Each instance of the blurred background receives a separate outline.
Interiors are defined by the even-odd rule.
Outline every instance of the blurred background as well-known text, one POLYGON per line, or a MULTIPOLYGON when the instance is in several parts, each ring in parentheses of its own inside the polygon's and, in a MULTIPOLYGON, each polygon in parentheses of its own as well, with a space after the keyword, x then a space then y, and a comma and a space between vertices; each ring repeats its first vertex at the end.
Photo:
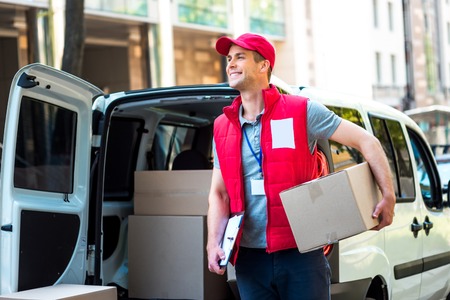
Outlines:
POLYGON ((225 60, 215 52, 214 45, 217 38, 223 35, 235 37, 247 31, 265 35, 275 46, 278 53, 273 74, 290 84, 297 86, 315 86, 323 89, 360 96, 369 101, 379 101, 409 114, 424 129, 431 144, 449 145, 450 98, 450 0, 204 0, 18 0, 14 1, 0 0, 0 130, 2 130, 11 79, 19 68, 32 62, 41 62, 70 72, 100 87, 107 93, 125 90, 177 85, 218 83, 226 81, 225 60))

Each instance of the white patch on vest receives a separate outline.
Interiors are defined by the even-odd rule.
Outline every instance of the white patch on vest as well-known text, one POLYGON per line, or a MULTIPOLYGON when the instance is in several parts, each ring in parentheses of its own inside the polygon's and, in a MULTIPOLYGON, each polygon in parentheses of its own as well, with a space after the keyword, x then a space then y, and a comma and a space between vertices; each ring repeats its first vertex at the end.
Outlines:
POLYGON ((272 147, 273 149, 282 148, 290 148, 295 149, 294 133, 293 122, 293 118, 286 118, 288 119, 276 120, 271 120, 272 147))

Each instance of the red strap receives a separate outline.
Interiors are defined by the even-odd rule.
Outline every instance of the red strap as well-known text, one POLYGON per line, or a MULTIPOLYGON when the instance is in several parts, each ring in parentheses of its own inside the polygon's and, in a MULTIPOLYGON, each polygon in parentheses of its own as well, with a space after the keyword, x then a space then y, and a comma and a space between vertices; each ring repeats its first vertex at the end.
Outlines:
POLYGON ((330 173, 330 171, 326 156, 322 151, 318 150, 317 153, 318 169, 318 177, 324 176, 330 173))

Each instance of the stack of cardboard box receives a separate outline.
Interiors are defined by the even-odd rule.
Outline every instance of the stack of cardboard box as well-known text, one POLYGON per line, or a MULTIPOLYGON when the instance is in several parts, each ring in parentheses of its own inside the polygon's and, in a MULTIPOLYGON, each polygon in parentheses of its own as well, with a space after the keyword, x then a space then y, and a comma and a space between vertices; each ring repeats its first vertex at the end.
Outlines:
POLYGON ((193 170, 191 171, 141 171, 135 173, 134 215, 129 217, 129 296, 135 298, 184 299, 226 299, 228 292, 226 276, 220 276, 210 273, 207 268, 206 243, 206 217, 208 206, 208 195, 211 182, 212 170, 193 170))

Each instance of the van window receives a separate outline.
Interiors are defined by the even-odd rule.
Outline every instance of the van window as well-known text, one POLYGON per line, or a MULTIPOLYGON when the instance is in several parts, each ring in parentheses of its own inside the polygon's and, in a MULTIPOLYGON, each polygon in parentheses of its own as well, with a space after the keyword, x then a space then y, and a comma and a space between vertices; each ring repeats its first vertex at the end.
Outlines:
POLYGON ((342 118, 347 120, 363 128, 365 128, 362 118, 362 117, 358 110, 349 108, 337 107, 332 106, 328 106, 329 109, 342 118))
POLYGON ((136 168, 139 147, 144 130, 145 123, 142 119, 134 118, 113 117, 111 120, 108 136, 107 154, 105 167, 104 198, 105 201, 131 201, 134 187, 134 172, 136 168))
POLYGON ((414 201, 415 195, 414 182, 411 161, 405 137, 400 123, 393 120, 389 120, 369 115, 374 134, 379 140, 387 157, 393 177, 392 179, 397 199, 397 202, 405 202, 414 201))
POLYGON ((73 192, 73 177, 75 144, 77 121, 77 114, 70 110, 48 103, 27 97, 23 97, 21 103, 15 156, 14 185, 16 188, 20 188, 69 194, 73 192))
POLYGON ((414 157, 417 167, 417 176, 420 186, 423 201, 428 209, 438 209, 442 208, 442 196, 440 178, 437 170, 433 161, 432 155, 425 143, 413 130, 408 130, 408 134, 409 134, 414 157))
POLYGON ((149 169, 158 170, 170 170, 174 159, 180 152, 187 149, 191 149, 195 134, 195 128, 171 125, 163 124, 158 125, 153 143, 152 154, 149 163, 150 164, 149 169))
MULTIPOLYGON (((330 146, 334 167, 334 171, 338 171, 349 167, 356 164, 363 162, 364 158, 358 150, 352 148, 330 140, 330 146)), ((359 126, 364 128, 363 121, 361 115, 357 110, 348 108, 329 106, 328 108, 342 118, 354 123, 359 126)))

